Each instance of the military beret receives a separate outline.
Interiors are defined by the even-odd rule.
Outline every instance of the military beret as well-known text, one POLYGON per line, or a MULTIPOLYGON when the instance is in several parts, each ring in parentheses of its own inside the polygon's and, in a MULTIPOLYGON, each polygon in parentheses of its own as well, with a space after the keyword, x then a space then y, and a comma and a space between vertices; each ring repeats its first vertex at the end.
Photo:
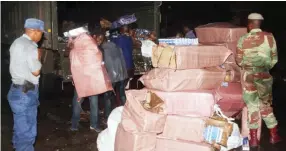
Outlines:
POLYGON ((251 20, 264 20, 263 16, 261 14, 257 13, 251 13, 250 15, 249 13, 248 19, 251 20))

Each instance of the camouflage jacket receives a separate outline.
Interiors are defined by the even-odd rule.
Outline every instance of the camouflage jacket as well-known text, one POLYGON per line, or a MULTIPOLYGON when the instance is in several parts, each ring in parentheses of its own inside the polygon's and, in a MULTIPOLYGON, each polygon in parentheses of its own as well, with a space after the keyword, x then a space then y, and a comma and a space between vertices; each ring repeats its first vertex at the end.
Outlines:
POLYGON ((264 32, 260 29, 254 29, 240 38, 237 45, 237 51, 236 60, 239 66, 244 67, 256 67, 268 69, 268 70, 274 67, 278 60, 276 42, 274 36, 270 33, 264 32))

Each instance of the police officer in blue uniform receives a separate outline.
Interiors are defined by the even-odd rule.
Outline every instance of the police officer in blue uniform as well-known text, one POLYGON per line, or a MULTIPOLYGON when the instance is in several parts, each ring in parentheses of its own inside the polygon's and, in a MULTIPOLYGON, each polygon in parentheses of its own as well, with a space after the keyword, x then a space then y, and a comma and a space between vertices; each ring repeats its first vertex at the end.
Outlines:
POLYGON ((13 138, 12 142, 14 147, 17 151, 34 151, 33 145, 35 142, 35 138, 37 134, 37 109, 39 105, 38 96, 39 98, 38 84, 39 86, 40 71, 42 66, 40 60, 40 56, 38 53, 38 46, 37 44, 41 39, 44 32, 44 22, 37 19, 31 18, 26 20, 24 26, 25 30, 25 34, 15 40, 12 44, 10 48, 10 72, 12 79, 12 84, 9 91, 8 96, 8 100, 13 113, 14 123, 13 131, 14 130, 13 138))

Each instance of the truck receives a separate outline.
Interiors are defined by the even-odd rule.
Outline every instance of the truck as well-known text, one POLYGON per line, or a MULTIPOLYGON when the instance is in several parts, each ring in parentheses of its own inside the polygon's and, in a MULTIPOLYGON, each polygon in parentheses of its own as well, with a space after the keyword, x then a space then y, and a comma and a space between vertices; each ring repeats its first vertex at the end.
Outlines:
MULTIPOLYGON (((138 28, 148 29, 159 33, 160 17, 160 7, 162 3, 158 1, 154 2, 79 2, 68 2, 46 1, 8 1, 6 2, 1 2, 1 9, 2 13, 1 20, 1 62, 3 66, 1 76, 2 74, 2 89, 4 94, 7 94, 11 82, 9 72, 9 48, 13 41, 24 33, 24 23, 27 18, 37 18, 43 20, 45 23, 45 28, 47 32, 44 40, 41 46, 43 50, 42 61, 43 66, 40 81, 40 93, 43 97, 48 96, 53 96, 53 94, 62 90, 62 83, 67 81, 70 74, 69 58, 64 55, 66 43, 59 41, 60 22, 62 22, 59 16, 64 16, 65 14, 71 12, 60 10, 60 5, 64 5, 68 3, 74 3, 77 15, 78 16, 85 16, 90 19, 93 15, 87 16, 87 14, 99 14, 112 21, 121 16, 128 14, 136 14, 138 28), (83 5, 83 3, 91 3, 90 7, 86 7, 89 5, 83 5), (61 81, 60 85, 55 81, 61 81)), ((70 16, 75 16, 75 14, 70 14, 70 16)))

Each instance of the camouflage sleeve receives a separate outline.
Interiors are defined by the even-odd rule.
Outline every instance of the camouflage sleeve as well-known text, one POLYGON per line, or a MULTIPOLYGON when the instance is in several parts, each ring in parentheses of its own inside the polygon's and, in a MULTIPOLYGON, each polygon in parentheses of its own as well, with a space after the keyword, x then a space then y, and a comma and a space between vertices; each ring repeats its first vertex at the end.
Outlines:
POLYGON ((243 66, 243 51, 242 47, 243 39, 245 38, 241 37, 238 42, 237 47, 237 52, 235 58, 236 61, 239 66, 243 66))
POLYGON ((271 68, 273 68, 278 61, 277 48, 276 42, 274 36, 272 36, 273 40, 273 45, 271 49, 271 68))

